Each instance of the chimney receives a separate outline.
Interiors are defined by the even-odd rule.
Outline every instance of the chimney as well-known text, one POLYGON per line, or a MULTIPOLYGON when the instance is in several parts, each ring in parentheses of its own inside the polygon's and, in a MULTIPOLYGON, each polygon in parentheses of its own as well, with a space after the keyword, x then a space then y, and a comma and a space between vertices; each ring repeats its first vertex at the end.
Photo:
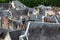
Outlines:
POLYGON ((49 22, 50 24, 50 20, 46 18, 44 18, 44 22, 49 22))
POLYGON ((23 29, 23 24, 19 24, 19 29, 23 29))
POLYGON ((8 30, 9 26, 9 19, 7 15, 4 19, 4 28, 7 28, 8 30))

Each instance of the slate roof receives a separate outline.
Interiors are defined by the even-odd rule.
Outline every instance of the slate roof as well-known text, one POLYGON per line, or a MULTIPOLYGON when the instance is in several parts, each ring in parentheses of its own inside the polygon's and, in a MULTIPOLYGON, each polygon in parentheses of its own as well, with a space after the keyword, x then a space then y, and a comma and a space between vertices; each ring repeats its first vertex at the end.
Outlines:
POLYGON ((4 39, 7 34, 7 32, 11 31, 7 29, 0 28, 0 38, 4 39))
POLYGON ((18 1, 12 1, 14 4, 16 8, 22 8, 26 7, 24 4, 18 1))
POLYGON ((14 18, 19 18, 20 16, 27 15, 28 11, 27 9, 22 9, 18 10, 12 9, 10 10, 11 12, 14 20, 14 18))
POLYGON ((4 16, 3 15, 2 11, 0 11, 0 17, 4 16))
POLYGON ((21 30, 19 30, 15 31, 9 32, 11 39, 12 40, 19 40, 19 36, 23 33, 22 32, 21 30))
POLYGON ((19 40, 19 36, 24 33, 21 31, 23 30, 18 30, 14 31, 6 29, 0 28, 0 38, 4 39, 6 36, 8 32, 11 38, 11 40, 19 40))
POLYGON ((6 10, 10 7, 12 7, 11 4, 7 3, 0 3, 0 8, 4 7, 2 8, 5 10, 6 10))

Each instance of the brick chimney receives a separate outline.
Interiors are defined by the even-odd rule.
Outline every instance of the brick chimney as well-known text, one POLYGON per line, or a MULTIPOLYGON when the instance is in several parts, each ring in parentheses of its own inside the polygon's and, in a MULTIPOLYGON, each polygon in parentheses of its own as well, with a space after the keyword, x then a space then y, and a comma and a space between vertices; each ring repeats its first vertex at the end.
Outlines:
POLYGON ((8 30, 9 26, 9 19, 7 15, 4 19, 4 28, 7 28, 8 30))

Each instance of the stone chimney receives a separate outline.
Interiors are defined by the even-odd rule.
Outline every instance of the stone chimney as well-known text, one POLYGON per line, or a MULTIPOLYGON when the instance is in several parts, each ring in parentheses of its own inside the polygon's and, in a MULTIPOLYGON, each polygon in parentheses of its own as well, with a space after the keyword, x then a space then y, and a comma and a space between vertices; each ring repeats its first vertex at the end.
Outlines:
POLYGON ((19 29, 23 30, 21 29, 23 29, 23 24, 19 24, 19 29))
POLYGON ((24 26, 21 22, 21 24, 19 24, 19 29, 21 30, 25 30, 25 24, 24 26))
POLYGON ((9 27, 9 19, 7 15, 4 19, 4 28, 8 29, 9 27))
POLYGON ((44 18, 44 22, 49 22, 49 24, 51 20, 50 20, 46 18, 44 18))

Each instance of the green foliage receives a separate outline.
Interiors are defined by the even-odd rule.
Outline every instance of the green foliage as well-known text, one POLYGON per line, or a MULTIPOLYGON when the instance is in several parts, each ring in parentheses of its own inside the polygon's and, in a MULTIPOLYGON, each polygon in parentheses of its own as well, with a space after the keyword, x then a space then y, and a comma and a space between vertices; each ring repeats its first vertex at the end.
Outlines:
POLYGON ((42 4, 47 6, 51 5, 52 6, 60 6, 60 0, 18 0, 20 1, 26 5, 26 6, 31 7, 37 6, 42 4))
MULTIPOLYGON (((20 1, 24 4, 29 7, 34 7, 42 4, 47 6, 51 5, 52 6, 56 6, 60 7, 60 0, 18 0, 20 1)), ((0 0, 0 3, 8 3, 12 1, 13 0, 0 0)))
POLYGON ((0 0, 0 3, 8 3, 12 1, 13 0, 0 0))

